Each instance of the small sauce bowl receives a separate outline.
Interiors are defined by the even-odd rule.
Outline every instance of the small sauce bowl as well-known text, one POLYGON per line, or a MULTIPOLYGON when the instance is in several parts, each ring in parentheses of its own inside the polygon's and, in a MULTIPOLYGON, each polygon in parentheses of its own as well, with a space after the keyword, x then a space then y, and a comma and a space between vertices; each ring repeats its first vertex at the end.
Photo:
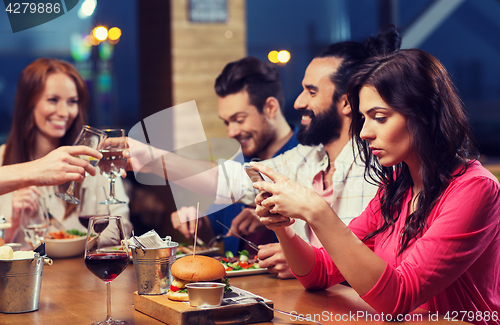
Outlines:
POLYGON ((221 283, 211 282, 198 282, 196 283, 192 283, 186 284, 188 291, 190 305, 193 307, 201 307, 220 306, 222 302, 224 291, 225 284, 221 283))

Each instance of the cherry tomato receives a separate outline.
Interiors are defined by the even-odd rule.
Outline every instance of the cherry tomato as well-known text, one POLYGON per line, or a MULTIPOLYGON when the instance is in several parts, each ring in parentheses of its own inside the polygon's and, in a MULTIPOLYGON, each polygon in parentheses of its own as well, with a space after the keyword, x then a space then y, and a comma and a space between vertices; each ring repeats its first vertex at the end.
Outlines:
POLYGON ((250 267, 251 265, 249 263, 240 261, 238 264, 241 268, 246 269, 250 267))

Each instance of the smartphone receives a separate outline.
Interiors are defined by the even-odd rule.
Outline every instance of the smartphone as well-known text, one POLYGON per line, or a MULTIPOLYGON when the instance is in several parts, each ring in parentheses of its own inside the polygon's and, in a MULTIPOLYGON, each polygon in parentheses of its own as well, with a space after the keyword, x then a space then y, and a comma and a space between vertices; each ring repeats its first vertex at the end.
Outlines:
POLYGON ((260 181, 265 181, 265 180, 261 173, 251 168, 250 165, 245 164, 244 167, 245 170, 247 174, 252 181, 254 183, 260 181))
MULTIPOLYGON (((251 168, 249 164, 244 164, 244 166, 243 166, 247 174, 252 181, 252 183, 254 183, 260 181, 265 181, 264 177, 263 176, 260 172, 255 170, 251 168)), ((268 192, 264 192, 265 197, 269 197, 273 195, 268 192)))

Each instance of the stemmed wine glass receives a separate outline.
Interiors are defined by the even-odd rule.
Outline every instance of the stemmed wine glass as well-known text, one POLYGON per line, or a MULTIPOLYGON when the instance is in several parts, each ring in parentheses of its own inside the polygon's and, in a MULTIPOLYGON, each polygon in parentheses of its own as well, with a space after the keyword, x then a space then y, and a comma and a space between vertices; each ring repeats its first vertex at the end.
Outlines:
MULTIPOLYGON (((100 130, 87 125, 84 125, 79 135, 75 141, 73 145, 82 145, 87 146, 94 149, 100 150, 102 146, 103 142, 105 138, 105 134, 100 130)), ((80 204, 80 200, 74 196, 74 191, 76 183, 75 181, 72 181, 68 189, 65 193, 56 193, 55 195, 60 198, 70 203, 75 204, 80 204)), ((86 160, 93 166, 95 167, 99 161, 99 160, 93 157, 82 155, 78 157, 85 160, 86 160)))
POLYGON ((79 211, 79 220, 82 225, 86 228, 88 228, 89 219, 93 216, 105 216, 110 215, 110 210, 108 204, 100 204, 100 202, 106 199, 106 192, 104 186, 93 186, 91 187, 85 187, 81 188, 80 197, 81 203, 79 211))
POLYGON ((29 207, 25 200, 22 201, 21 220, 21 228, 25 235, 25 240, 30 243, 33 248, 37 247, 43 241, 47 231, 49 222, 47 210, 45 206, 43 198, 40 198, 34 202, 36 203, 34 207, 29 207))
POLYGON ((127 267, 129 260, 129 251, 121 216, 97 216, 90 218, 88 227, 84 259, 86 267, 95 275, 106 283, 107 293, 107 316, 105 321, 95 323, 92 325, 103 324, 119 324, 123 325, 129 324, 124 321, 114 320, 111 316, 111 298, 110 283, 127 267))
POLYGON ((122 204, 127 203, 116 198, 115 193, 115 181, 116 177, 120 177, 126 168, 127 160, 124 158, 122 153, 128 146, 125 135, 125 129, 107 129, 103 131, 106 137, 103 145, 100 151, 103 156, 99 162, 100 172, 110 180, 110 192, 108 198, 100 204, 122 204))

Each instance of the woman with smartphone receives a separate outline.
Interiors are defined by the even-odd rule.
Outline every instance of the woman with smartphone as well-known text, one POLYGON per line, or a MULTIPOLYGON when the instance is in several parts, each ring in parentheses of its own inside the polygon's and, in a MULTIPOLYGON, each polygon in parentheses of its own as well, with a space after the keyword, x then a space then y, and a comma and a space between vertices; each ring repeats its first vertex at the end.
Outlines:
POLYGON ((477 315, 472 321, 477 324, 497 324, 500 307, 500 188, 498 180, 481 165, 478 161, 465 111, 446 70, 437 59, 424 51, 413 49, 368 59, 350 79, 347 90, 353 116, 351 132, 361 151, 362 160, 366 163, 366 177, 380 185, 378 193, 361 215, 345 226, 330 207, 315 193, 259 164, 251 165, 257 170, 268 176, 274 183, 260 182, 254 184, 254 188, 271 193, 271 198, 261 194, 256 198, 257 212, 262 222, 275 231, 291 269, 307 289, 323 289, 345 280, 377 311, 394 315, 408 313, 419 307, 442 314, 465 311, 477 315), (286 226, 290 222, 274 223, 287 217, 306 220, 325 247, 318 249, 291 235, 286 226))

